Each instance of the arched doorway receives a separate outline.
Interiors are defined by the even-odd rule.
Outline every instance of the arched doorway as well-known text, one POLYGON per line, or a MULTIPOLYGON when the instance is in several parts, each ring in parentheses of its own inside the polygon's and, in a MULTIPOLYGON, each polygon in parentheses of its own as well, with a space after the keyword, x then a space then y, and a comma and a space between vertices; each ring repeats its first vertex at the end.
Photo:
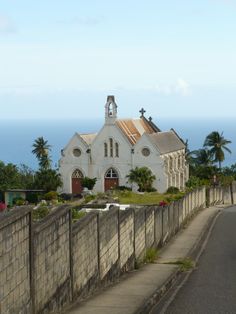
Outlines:
POLYGON ((81 180, 83 177, 83 176, 82 172, 78 169, 76 169, 72 174, 72 194, 79 194, 81 193, 83 189, 82 187, 81 180))
POLYGON ((110 170, 109 168, 105 174, 104 183, 104 190, 106 191, 111 189, 119 185, 119 177, 117 171, 112 168, 110 168, 110 170))

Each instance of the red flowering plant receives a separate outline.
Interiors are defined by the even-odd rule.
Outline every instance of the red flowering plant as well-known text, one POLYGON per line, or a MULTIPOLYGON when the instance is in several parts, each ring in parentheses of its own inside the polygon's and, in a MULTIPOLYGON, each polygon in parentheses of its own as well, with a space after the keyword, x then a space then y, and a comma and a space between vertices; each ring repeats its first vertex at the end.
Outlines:
POLYGON ((163 200, 159 202, 159 206, 163 206, 163 207, 169 204, 164 200, 163 200))
POLYGON ((0 203, 0 211, 4 211, 7 207, 5 203, 1 202, 0 203))

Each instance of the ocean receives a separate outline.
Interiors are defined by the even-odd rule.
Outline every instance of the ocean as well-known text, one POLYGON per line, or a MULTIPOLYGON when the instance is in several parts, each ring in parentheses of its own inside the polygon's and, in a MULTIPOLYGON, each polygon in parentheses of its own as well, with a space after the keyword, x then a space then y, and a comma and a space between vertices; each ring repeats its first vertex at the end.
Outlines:
MULTIPOLYGON (((52 147, 51 155, 53 163, 53 166, 57 166, 61 150, 68 142, 75 132, 82 133, 90 133, 97 132, 102 126, 104 122, 101 118, 100 120, 0 120, 0 160, 6 163, 13 163, 19 165, 23 163, 27 165, 33 169, 37 169, 38 163, 35 157, 31 152, 33 143, 36 138, 43 136, 52 147)), ((166 131, 174 128, 175 130, 183 140, 188 139, 190 150, 198 149, 202 147, 205 138, 210 132, 215 131, 223 132, 224 137, 233 142, 228 146, 231 150, 232 154, 225 153, 226 159, 222 166, 228 166, 236 162, 236 124, 234 119, 211 119, 207 118, 197 119, 192 118, 186 119, 174 118, 157 118, 153 120, 161 130, 166 131)))

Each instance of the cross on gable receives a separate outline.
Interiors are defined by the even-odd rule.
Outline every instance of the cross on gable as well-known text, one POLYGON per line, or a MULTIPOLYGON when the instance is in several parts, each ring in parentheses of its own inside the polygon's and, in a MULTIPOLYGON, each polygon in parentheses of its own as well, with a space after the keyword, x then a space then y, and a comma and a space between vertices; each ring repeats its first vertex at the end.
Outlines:
POLYGON ((141 117, 143 117, 145 112, 147 112, 142 108, 139 112, 141 113, 141 117))

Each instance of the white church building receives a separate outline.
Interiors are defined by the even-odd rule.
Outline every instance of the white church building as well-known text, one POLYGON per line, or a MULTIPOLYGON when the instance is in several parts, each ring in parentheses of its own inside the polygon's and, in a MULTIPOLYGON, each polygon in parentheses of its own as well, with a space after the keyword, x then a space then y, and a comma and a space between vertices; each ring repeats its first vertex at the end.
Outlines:
POLYGON ((98 178, 93 191, 100 192, 104 192, 116 186, 126 186, 130 187, 126 177, 132 168, 145 166, 149 168, 156 177, 153 186, 159 192, 165 192, 169 186, 174 186, 182 189, 188 179, 188 166, 185 159, 185 145, 181 139, 173 129, 163 132, 152 122, 152 118, 147 119, 144 115, 145 111, 140 109, 141 116, 137 119, 117 119, 117 107, 114 96, 108 96, 105 108, 105 122, 103 127, 98 133, 92 134, 81 134, 75 133, 66 146, 61 152, 62 156, 59 162, 59 169, 63 183, 62 192, 67 193, 78 194, 82 192, 81 179, 82 177, 98 178))

